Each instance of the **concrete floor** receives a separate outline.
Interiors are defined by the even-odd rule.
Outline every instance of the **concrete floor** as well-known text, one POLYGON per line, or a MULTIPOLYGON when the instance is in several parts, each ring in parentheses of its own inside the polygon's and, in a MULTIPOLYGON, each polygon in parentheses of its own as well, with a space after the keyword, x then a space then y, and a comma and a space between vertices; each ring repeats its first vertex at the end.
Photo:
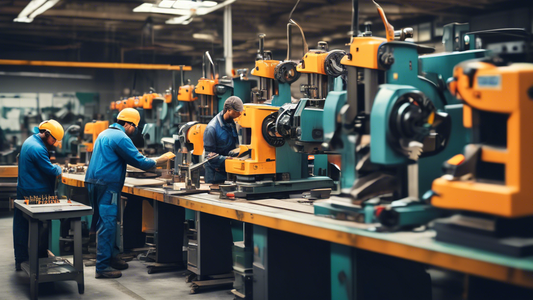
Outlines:
MULTIPOLYGON (((205 291, 197 294, 190 294, 189 284, 185 282, 185 271, 180 271, 152 274, 148 274, 146 267, 141 261, 135 259, 129 263, 129 268, 123 272, 123 277, 116 279, 95 279, 95 266, 84 267, 85 283, 85 291, 83 295, 78 294, 76 282, 72 281, 57 282, 50 286, 40 286, 39 299, 69 300, 74 299, 109 299, 122 300, 133 299, 137 300, 148 299, 152 300, 161 299, 230 300, 234 298, 229 289, 205 291)), ((0 240, 3 241, 0 245, 0 299, 29 299, 30 295, 29 284, 29 278, 24 271, 15 272, 12 232, 12 212, 5 210, 0 210, 0 240)))

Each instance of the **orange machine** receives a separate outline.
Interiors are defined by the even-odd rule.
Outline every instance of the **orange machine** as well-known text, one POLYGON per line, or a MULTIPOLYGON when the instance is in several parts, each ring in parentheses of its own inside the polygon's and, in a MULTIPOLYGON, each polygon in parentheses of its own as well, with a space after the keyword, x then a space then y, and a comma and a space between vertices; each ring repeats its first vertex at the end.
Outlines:
POLYGON ((246 145, 239 145, 241 156, 249 151, 249 158, 244 158, 227 159, 225 162, 226 171, 231 174, 244 175, 276 174, 276 148, 268 144, 263 135, 261 130, 264 119, 271 114, 278 111, 279 107, 257 104, 245 104, 242 114, 236 121, 242 127, 245 132, 254 129, 258 130, 249 134, 250 138, 250 143, 246 145))
POLYGON ((94 142, 100 133, 109 127, 109 122, 107 121, 95 121, 85 124, 84 133, 84 135, 87 137, 88 141, 83 143, 86 147, 86 151, 88 152, 92 152, 93 150, 94 142))
POLYGON ((153 100, 156 99, 165 100, 163 96, 159 94, 155 93, 147 93, 142 96, 141 101, 143 105, 141 106, 145 109, 152 109, 153 107, 153 100))
POLYGON ((125 109, 123 100, 119 100, 115 102, 115 108, 119 111, 121 111, 124 107, 125 109))
POLYGON ((466 210, 511 218, 533 215, 533 186, 532 182, 533 158, 530 153, 533 145, 533 124, 529 118, 533 113, 532 89, 533 77, 533 64, 513 64, 509 66, 499 67, 487 62, 469 61, 457 66, 454 71, 454 80, 450 84, 451 92, 464 101, 464 126, 474 131, 474 142, 467 146, 465 154, 450 159, 445 165, 446 175, 434 181, 432 189, 436 194, 432 199, 432 204, 442 208, 466 210))
POLYGON ((462 63, 455 67, 453 80, 449 85, 450 92, 465 102, 463 123, 465 127, 472 129, 472 142, 465 147, 465 153, 457 155, 445 162, 443 167, 445 175, 433 181, 431 203, 436 207, 461 211, 461 213, 445 219, 435 221, 436 240, 474 247, 513 256, 526 256, 533 255, 533 234, 530 229, 533 224, 533 187, 531 183, 533 172, 533 158, 530 153, 533 142, 533 124, 530 119, 533 112, 533 64, 519 63, 503 66, 499 63, 475 60, 462 63))
POLYGON ((110 104, 110 110, 115 110, 116 108, 116 102, 114 101, 113 100, 110 104))
POLYGON ((178 92, 178 101, 191 102, 192 102, 198 99, 198 97, 194 95, 193 91, 195 90, 195 86, 190 84, 190 82, 187 83, 189 84, 180 86, 178 92))

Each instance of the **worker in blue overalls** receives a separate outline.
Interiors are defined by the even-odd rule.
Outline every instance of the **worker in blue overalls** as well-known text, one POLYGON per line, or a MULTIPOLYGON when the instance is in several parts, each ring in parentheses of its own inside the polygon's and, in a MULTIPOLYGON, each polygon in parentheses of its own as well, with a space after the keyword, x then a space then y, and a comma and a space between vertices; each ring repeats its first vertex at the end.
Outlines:
POLYGON ((163 164, 168 160, 168 156, 162 156, 155 159, 145 157, 137 149, 130 138, 136 131, 140 120, 140 115, 138 111, 132 108, 125 108, 117 115, 117 123, 112 124, 109 128, 100 133, 94 144, 93 152, 85 179, 93 207, 98 208, 98 216, 97 236, 96 278, 117 278, 122 276, 121 270, 128 268, 128 264, 116 256, 119 252, 116 243, 116 223, 118 211, 117 204, 125 181, 126 169, 127 164, 145 170, 155 167, 158 163, 163 164))
MULTIPOLYGON (((17 199, 22 199, 31 196, 54 195, 56 178, 62 171, 60 166, 52 164, 49 157, 49 151, 54 147, 58 146, 64 135, 64 130, 61 124, 54 120, 48 120, 41 123, 38 127, 38 133, 31 136, 26 139, 22 146, 19 158, 18 169, 17 192, 17 199)), ((13 237, 15 254, 16 270, 21 270, 21 263, 29 259, 28 248, 28 241, 29 227, 28 222, 23 216, 21 211, 15 207, 13 221, 13 237)), ((40 247, 39 252, 39 257, 47 257, 47 247, 40 247)), ((41 240, 39 245, 48 245, 47 236, 45 233, 44 236, 40 235, 41 240)))
POLYGON ((218 113, 208 124, 204 133, 204 148, 209 160, 205 165, 205 182, 215 184, 223 183, 226 179, 227 175, 225 169, 225 160, 229 157, 233 157, 239 155, 239 144, 238 135, 234 120, 240 116, 244 108, 242 100, 236 96, 231 96, 225 101, 223 111, 218 113), (219 157, 212 158, 217 154, 219 157))

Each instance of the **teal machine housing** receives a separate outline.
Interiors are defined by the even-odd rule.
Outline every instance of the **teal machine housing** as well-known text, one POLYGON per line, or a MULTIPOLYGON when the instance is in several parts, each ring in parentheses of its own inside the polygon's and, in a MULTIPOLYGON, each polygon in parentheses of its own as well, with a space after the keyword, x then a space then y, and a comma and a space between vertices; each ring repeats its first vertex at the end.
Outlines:
MULTIPOLYGON (((439 167, 435 167, 462 149, 467 142, 469 133, 462 125, 462 104, 450 94, 446 87, 446 81, 452 74, 454 66, 462 61, 486 56, 488 51, 480 49, 476 50, 470 50, 471 43, 458 44, 454 49, 462 51, 449 53, 423 55, 419 53, 429 53, 428 49, 409 42, 394 41, 383 43, 377 53, 392 53, 394 60, 383 73, 383 85, 379 87, 369 107, 364 108, 369 111, 370 155, 370 163, 379 168, 388 168, 405 167, 416 162, 418 166, 418 187, 414 195, 409 195, 416 198, 431 187, 431 182, 442 174, 439 167), (446 114, 450 120, 450 129, 446 147, 439 149, 435 155, 422 156, 417 162, 404 153, 398 152, 397 147, 392 146, 390 140, 391 133, 389 122, 394 104, 401 95, 406 93, 417 93, 429 100, 434 107, 436 113, 446 114)), ((352 134, 344 135, 337 134, 337 141, 343 145, 342 153, 342 165, 340 185, 345 194, 352 193, 349 197, 353 197, 353 191, 352 186, 361 175, 352 167, 362 163, 361 156, 355 155, 356 147, 355 143, 357 136, 352 134)), ((333 216, 347 212, 352 214, 358 222, 372 223, 380 221, 374 217, 374 209, 366 209, 362 206, 345 205, 336 203, 315 204, 315 214, 333 216)), ((474 37, 466 34, 468 25, 453 23, 445 26, 445 45, 449 45, 455 41, 473 41, 474 37), (458 39, 446 37, 454 37, 462 36, 458 39)), ((407 172, 397 178, 405 183, 400 187, 402 196, 407 196, 407 172)), ((405 216, 402 221, 404 226, 412 223, 405 216)), ((438 215, 434 213, 427 213, 428 218, 433 218, 438 215)), ((412 222, 420 224, 420 218, 415 218, 412 222)), ((428 127, 426 134, 430 132, 428 127)))

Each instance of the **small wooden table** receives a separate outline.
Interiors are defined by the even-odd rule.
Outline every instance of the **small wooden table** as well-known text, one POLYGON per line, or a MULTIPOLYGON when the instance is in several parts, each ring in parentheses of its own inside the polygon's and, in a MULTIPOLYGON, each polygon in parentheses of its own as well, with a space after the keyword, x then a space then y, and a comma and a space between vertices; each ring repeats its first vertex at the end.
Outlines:
POLYGON ((30 277, 30 295, 32 300, 37 299, 39 283, 70 280, 75 280, 78 285, 78 290, 80 294, 84 294, 84 280, 83 269, 82 246, 81 217, 92 214, 92 207, 73 201, 69 203, 65 200, 60 200, 60 203, 52 204, 25 205, 24 200, 15 200, 15 206, 23 212, 24 216, 29 222, 29 262, 22 263, 22 268, 30 277), (74 230, 73 242, 74 246, 73 265, 66 260, 56 257, 38 258, 38 237, 39 221, 46 221, 56 219, 71 219, 71 226, 74 230))

